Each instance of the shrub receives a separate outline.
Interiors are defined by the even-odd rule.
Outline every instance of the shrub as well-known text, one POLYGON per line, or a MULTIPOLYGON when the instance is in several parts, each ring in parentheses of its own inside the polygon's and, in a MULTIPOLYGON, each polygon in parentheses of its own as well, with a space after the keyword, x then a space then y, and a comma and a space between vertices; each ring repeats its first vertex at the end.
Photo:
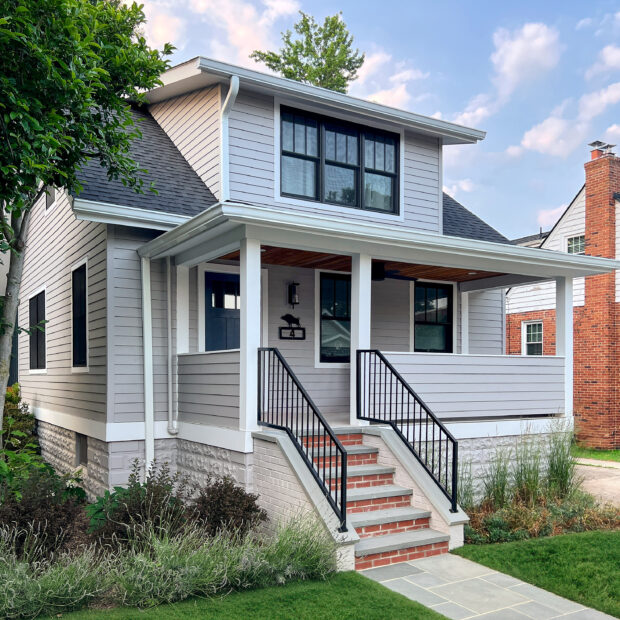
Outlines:
POLYGON ((87 525, 84 512, 83 503, 85 496, 83 490, 75 486, 77 479, 66 476, 59 476, 49 467, 38 469, 34 469, 29 476, 21 481, 19 493, 4 492, 4 498, 0 505, 0 523, 13 525, 16 530, 14 541, 14 550, 19 558, 29 546, 29 542, 35 534, 38 547, 45 557, 49 557, 63 549, 73 548, 86 542, 86 533, 87 525))
POLYGON ((205 485, 199 488, 197 495, 191 504, 193 511, 192 518, 196 518, 211 536, 223 530, 231 530, 244 534, 267 519, 266 512, 257 505, 258 496, 247 492, 230 477, 210 477, 205 485))
POLYGON ((7 449, 12 450, 17 450, 25 448, 29 443, 36 452, 40 451, 38 440, 36 433, 36 421, 34 416, 30 413, 28 404, 22 402, 20 387, 17 382, 12 386, 7 387, 3 415, 3 429, 9 424, 14 431, 18 431, 20 436, 13 435, 14 440, 11 445, 7 445, 7 449))
POLYGON ((187 521, 187 504, 191 495, 187 479, 178 474, 172 475, 167 464, 159 466, 155 463, 147 472, 145 481, 141 482, 140 464, 136 458, 133 463, 127 487, 115 487, 113 492, 107 491, 86 509, 90 522, 90 530, 103 542, 125 544, 132 536, 140 534, 140 530, 146 529, 172 536, 182 531, 187 521))
POLYGON ((510 453, 499 450, 496 450, 493 458, 483 474, 482 480, 483 488, 483 501, 494 507, 499 508, 503 507, 507 502, 509 498, 509 490, 510 476, 509 472, 510 458, 510 453))

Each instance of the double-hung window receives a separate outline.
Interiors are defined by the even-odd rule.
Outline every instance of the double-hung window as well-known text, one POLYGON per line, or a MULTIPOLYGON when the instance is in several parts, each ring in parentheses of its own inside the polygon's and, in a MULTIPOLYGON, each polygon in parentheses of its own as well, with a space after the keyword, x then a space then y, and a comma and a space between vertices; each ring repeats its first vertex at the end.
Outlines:
POLYGON ((424 282, 416 282, 414 286, 415 295, 414 304, 414 351, 419 352, 451 353, 453 349, 453 285, 424 282))
POLYGON ((42 370, 46 368, 46 342, 44 329, 45 313, 45 291, 41 292, 29 299, 29 344, 30 364, 29 366, 31 370, 42 370))
POLYGON ((567 252, 570 254, 582 255, 585 254, 585 235, 580 235, 567 238, 567 252))
POLYGON ((394 214, 398 214, 398 159, 399 137, 394 134, 288 109, 281 108, 281 195, 354 208, 394 214))
POLYGON ((348 363, 350 359, 351 315, 351 277, 347 274, 320 273, 320 363, 348 363))
POLYGON ((523 341, 523 346, 525 355, 532 356, 539 356, 543 355, 543 326, 542 322, 531 322, 524 324, 523 341))
POLYGON ((72 366, 76 368, 80 367, 84 368, 88 365, 87 319, 87 269, 86 264, 83 264, 72 271, 72 366))

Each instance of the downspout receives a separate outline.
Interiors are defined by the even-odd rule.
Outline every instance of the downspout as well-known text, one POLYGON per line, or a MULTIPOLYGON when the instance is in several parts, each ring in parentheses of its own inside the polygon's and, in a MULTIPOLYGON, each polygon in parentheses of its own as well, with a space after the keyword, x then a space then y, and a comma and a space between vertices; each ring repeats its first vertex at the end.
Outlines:
POLYGON ((141 258, 142 289, 143 363, 144 397, 145 466, 145 473, 151 467, 154 459, 154 409, 153 378, 153 351, 152 328, 151 285, 150 258, 141 258))
POLYGON ((172 336, 172 310, 171 287, 171 259, 169 255, 166 259, 167 283, 167 353, 167 383, 168 405, 168 425, 167 429, 169 434, 174 435, 178 435, 178 412, 173 406, 173 359, 172 336))
POLYGON ((220 203, 230 199, 229 168, 229 161, 230 157, 229 148, 229 114, 236 100, 239 89, 239 77, 233 74, 230 78, 229 89, 221 110, 220 123, 220 203))

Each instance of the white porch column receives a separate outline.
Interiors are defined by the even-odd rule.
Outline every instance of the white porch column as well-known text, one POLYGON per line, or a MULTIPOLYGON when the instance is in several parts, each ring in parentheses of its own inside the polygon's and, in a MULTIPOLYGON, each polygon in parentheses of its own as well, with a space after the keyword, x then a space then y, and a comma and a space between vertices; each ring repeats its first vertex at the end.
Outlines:
POLYGON ((573 414, 573 279, 569 277, 558 277, 556 280, 556 355, 565 357, 564 377, 565 379, 565 410, 566 416, 572 418, 573 414))
MULTIPOLYGON (((461 315, 461 323, 460 327, 461 335, 461 354, 469 354, 469 293, 465 291, 460 291, 461 315)), ((453 349, 456 353, 456 342, 453 349)))
POLYGON ((189 268, 183 264, 176 266, 176 354, 189 353, 189 268))
POLYGON ((240 431, 252 431, 258 428, 257 422, 258 362, 258 349, 261 344, 261 259, 260 244, 259 240, 243 238, 240 244, 240 296, 241 300, 240 323, 240 431))
POLYGON ((147 258, 141 258, 142 297, 142 325, 143 347, 143 377, 144 399, 144 421, 145 443, 145 474, 152 465, 154 458, 154 394, 153 369, 152 310, 151 277, 151 261, 147 258))
POLYGON ((358 349, 369 349, 371 340, 371 256, 364 254, 353 254, 352 259, 351 284, 351 326, 350 363, 350 423, 353 425, 368 424, 357 420, 357 374, 356 353, 358 349))

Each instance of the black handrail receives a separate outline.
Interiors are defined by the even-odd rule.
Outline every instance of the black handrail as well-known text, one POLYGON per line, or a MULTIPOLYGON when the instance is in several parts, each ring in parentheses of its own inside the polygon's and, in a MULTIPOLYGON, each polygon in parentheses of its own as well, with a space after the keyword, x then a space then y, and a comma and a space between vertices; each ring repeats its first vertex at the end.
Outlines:
POLYGON ((449 431, 379 350, 357 350, 357 418, 375 422, 386 423, 390 425, 450 501, 452 512, 457 512, 458 457, 458 443, 449 431))
POLYGON ((347 452, 278 349, 271 347, 258 349, 258 424, 283 430, 288 434, 327 500, 340 520, 340 531, 347 531, 346 518, 347 452))

